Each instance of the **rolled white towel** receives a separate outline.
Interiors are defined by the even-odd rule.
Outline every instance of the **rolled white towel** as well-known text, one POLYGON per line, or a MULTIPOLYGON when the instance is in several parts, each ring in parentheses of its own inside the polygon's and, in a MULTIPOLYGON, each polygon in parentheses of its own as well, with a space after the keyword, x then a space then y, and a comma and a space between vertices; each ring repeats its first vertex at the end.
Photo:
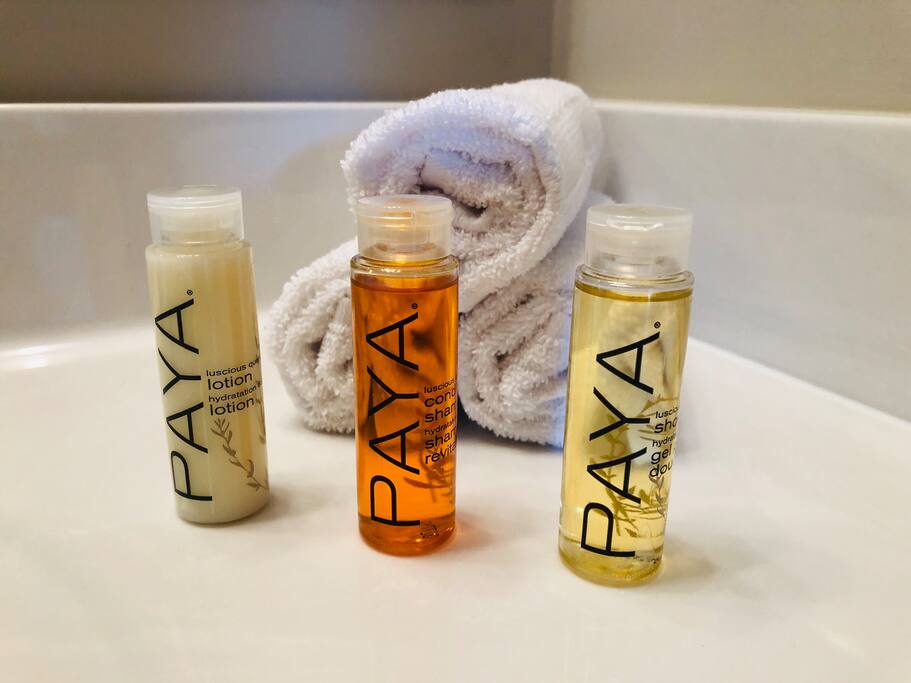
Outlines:
POLYGON ((461 262, 460 311, 467 312, 485 298, 534 266, 556 245, 580 207, 591 182, 592 172, 601 151, 601 128, 592 104, 581 88, 555 79, 535 79, 483 89, 446 90, 389 112, 366 128, 350 147, 342 163, 352 204, 361 196, 426 192, 442 194, 454 201, 453 250, 461 262))
MULTIPOLYGON (((583 257, 586 208, 609 201, 608 197, 592 192, 559 245, 537 266, 460 318, 459 398, 469 418, 503 437, 553 445, 562 444, 569 328, 574 274, 583 257)), ((353 395, 350 292, 348 284, 350 258, 357 250, 353 239, 295 273, 270 313, 268 340, 287 388, 308 427, 324 431, 349 432, 353 430, 353 395)))
POLYGON ((354 392, 352 365, 351 309, 349 275, 349 261, 357 251, 356 240, 350 240, 295 273, 270 311, 266 339, 287 389, 307 426, 317 430, 333 432, 349 432, 353 430, 354 392))
MULTIPOLYGON (((450 196, 455 206, 454 252, 460 259, 460 309, 464 311, 537 264, 560 238, 584 199, 600 149, 601 128, 589 99, 577 86, 543 78, 481 90, 447 90, 383 115, 354 141, 343 162, 351 200, 372 194, 432 192, 450 196)), ((286 285, 271 311, 266 338, 286 386, 308 427, 325 431, 348 432, 354 430, 349 261, 357 249, 353 239, 298 271, 286 285)))
POLYGON ((569 335, 575 269, 583 260, 586 215, 588 206, 611 201, 606 196, 592 192, 558 246, 537 266, 485 300, 460 319, 459 398, 466 413, 473 421, 503 437, 560 446, 563 439, 569 335))

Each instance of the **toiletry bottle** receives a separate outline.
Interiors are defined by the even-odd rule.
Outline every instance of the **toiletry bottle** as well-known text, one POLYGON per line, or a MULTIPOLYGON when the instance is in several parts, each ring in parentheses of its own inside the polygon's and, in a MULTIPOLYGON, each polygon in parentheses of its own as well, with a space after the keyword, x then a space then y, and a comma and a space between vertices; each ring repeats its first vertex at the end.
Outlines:
POLYGON ((147 194, 153 244, 145 250, 154 325, 169 458, 178 516, 188 521, 204 523, 228 522, 250 515, 264 506, 269 498, 261 372, 251 246, 244 240, 241 195, 237 189, 208 186, 187 186, 147 194))
POLYGON ((356 410, 357 478, 359 525, 362 538, 375 549, 395 555, 415 555, 438 548, 453 532, 455 525, 455 478, 457 391, 458 262, 450 253, 452 206, 447 198, 425 195, 397 195, 363 198, 356 205, 359 253, 351 262, 356 410))
POLYGON ((661 563, 678 421, 680 391, 694 278, 686 269, 692 218, 687 211, 672 208, 605 205, 591 208, 588 214, 584 264, 577 269, 573 306, 559 538, 559 551, 564 561, 575 573, 599 583, 622 585, 642 580, 654 574, 661 563))

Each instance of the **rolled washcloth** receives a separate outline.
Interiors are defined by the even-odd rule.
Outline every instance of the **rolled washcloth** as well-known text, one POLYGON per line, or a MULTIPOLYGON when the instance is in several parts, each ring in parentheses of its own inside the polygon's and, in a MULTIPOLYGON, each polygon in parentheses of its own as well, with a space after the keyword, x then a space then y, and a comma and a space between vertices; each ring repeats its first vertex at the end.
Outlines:
POLYGON ((362 132, 349 149, 342 164, 352 205, 360 197, 384 194, 441 193, 452 200, 454 207, 453 249, 460 262, 460 312, 469 311, 482 300, 534 266, 555 246, 576 214, 591 184, 592 172, 600 154, 601 128, 590 99, 578 87, 555 79, 535 79, 488 88, 444 91, 387 113, 362 132))
POLYGON ((350 260, 357 250, 356 240, 350 240, 295 273, 284 286, 282 293, 271 309, 266 325, 266 340, 287 390, 299 411, 305 424, 313 429, 331 432, 352 432, 354 423, 353 349, 349 271, 350 260))
MULTIPOLYGON (((460 261, 460 311, 465 312, 539 263, 562 236, 584 200, 600 150, 601 127, 588 96, 571 84, 549 79, 538 79, 486 89, 445 91, 391 111, 370 125, 352 144, 342 164, 352 203, 362 196, 396 193, 436 193, 451 198, 455 208, 453 248, 460 261)), ((294 274, 271 311, 267 340, 285 384, 307 425, 318 430, 348 432, 353 430, 353 393, 349 274, 348 260, 357 250, 353 239, 294 274)))
POLYGON ((560 446, 563 439, 569 336, 575 269, 583 260, 586 215, 588 206, 612 201, 600 193, 590 192, 577 216, 556 248, 537 266, 485 300, 460 319, 459 338, 459 398, 466 413, 475 422, 502 437, 560 446))

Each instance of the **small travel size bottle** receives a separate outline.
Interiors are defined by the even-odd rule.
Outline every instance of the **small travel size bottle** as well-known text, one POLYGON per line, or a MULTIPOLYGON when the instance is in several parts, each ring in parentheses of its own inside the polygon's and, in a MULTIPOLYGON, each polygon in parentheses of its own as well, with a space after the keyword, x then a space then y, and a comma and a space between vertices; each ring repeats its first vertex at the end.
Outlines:
POLYGON ((425 195, 396 195, 362 198, 356 205, 359 253, 351 262, 356 412, 357 477, 359 525, 362 538, 375 549, 395 555, 416 555, 436 549, 450 537, 455 527, 455 478, 457 395, 458 260, 450 254, 452 207, 448 198, 425 195))
POLYGON ((577 269, 573 305, 559 537, 559 551, 565 563, 576 573, 598 583, 622 585, 644 580, 654 574, 661 564, 678 422, 679 401, 694 278, 686 269, 692 221, 690 213, 675 208, 603 205, 588 210, 584 264, 577 269))
POLYGON ((269 499, 261 370, 251 246, 244 240, 241 192, 235 189, 211 186, 189 186, 150 192, 147 197, 153 244, 145 250, 170 464, 178 515, 191 522, 217 523, 238 520, 261 509, 269 499))

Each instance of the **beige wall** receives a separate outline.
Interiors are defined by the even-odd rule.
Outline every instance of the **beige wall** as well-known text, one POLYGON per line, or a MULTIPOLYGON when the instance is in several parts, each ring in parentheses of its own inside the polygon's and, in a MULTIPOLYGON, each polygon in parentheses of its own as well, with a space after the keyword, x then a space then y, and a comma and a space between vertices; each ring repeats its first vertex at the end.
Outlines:
POLYGON ((59 101, 398 100, 418 97, 445 87, 475 86, 550 74, 579 83, 595 97, 770 106, 911 111, 911 0, 0 0, 0 102, 59 101))
POLYGON ((555 0, 553 74, 577 82, 597 97, 727 104, 867 110, 911 111, 911 0, 555 0))
POLYGON ((396 100, 422 96, 440 88, 488 84, 548 74, 550 64, 552 0, 0 0, 0 102, 60 101, 263 100, 396 100))

